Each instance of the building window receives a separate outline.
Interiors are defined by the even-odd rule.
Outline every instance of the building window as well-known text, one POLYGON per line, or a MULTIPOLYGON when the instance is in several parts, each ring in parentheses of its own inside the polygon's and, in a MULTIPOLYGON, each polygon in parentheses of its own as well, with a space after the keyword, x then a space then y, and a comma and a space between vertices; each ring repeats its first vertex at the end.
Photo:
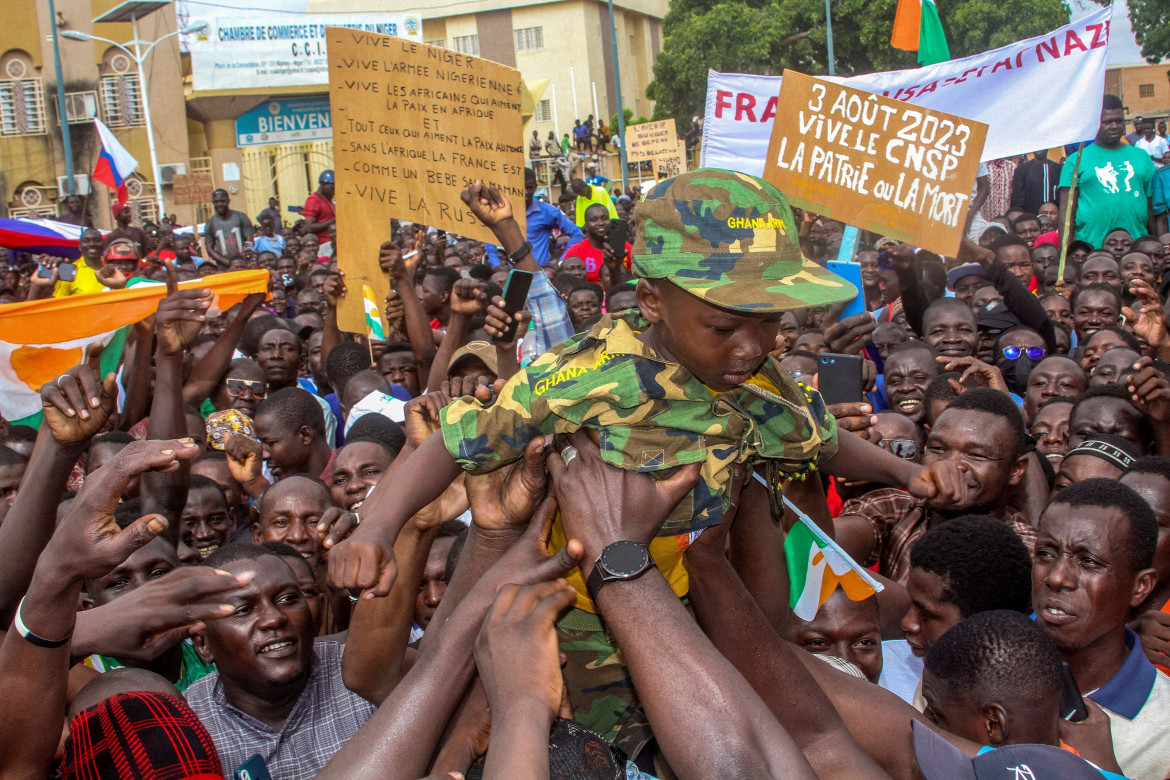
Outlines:
POLYGON ((515 45, 515 52, 522 52, 544 50, 543 27, 538 26, 536 27, 520 28, 514 30, 515 45))
POLYGON ((480 56, 480 51, 478 34, 465 36, 454 36, 452 39, 452 49, 457 52, 474 56, 480 56))
POLYGON ((0 80, 0 135, 7 136, 38 135, 46 132, 46 121, 43 89, 40 79, 0 80))
POLYGON ((1140 84, 1138 88, 1139 98, 1155 98, 1155 85, 1151 83, 1152 84, 1140 84))
POLYGON ((137 74, 125 73, 101 76, 101 90, 102 110, 106 124, 110 127, 130 127, 144 124, 142 97, 137 74))
POLYGON ((535 114, 535 121, 538 123, 551 123, 553 120, 551 108, 551 104, 549 99, 542 99, 537 104, 535 114))
POLYGON ((437 40, 425 41, 426 44, 440 48, 446 48, 446 43, 445 39, 435 39, 437 40))

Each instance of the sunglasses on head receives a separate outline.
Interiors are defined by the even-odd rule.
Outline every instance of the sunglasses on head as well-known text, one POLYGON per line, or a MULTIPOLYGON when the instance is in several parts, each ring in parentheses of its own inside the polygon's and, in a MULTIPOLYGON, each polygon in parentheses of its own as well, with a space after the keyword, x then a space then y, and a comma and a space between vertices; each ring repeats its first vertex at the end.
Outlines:
POLYGON ((1025 353, 1029 359, 1036 360, 1040 360, 1044 358, 1047 350, 1043 347, 1029 347, 1007 346, 1002 349, 1002 353, 1005 358, 1009 360, 1014 360, 1018 358, 1025 353))
POLYGON ((907 460, 914 460, 917 456, 917 444, 914 440, 898 439, 882 439, 878 445, 900 458, 907 460))
POLYGON ((257 399, 262 399, 266 397, 267 393, 266 383, 261 380, 249 380, 237 378, 226 378, 225 384, 228 395, 232 397, 241 397, 246 391, 250 391, 253 397, 257 399))

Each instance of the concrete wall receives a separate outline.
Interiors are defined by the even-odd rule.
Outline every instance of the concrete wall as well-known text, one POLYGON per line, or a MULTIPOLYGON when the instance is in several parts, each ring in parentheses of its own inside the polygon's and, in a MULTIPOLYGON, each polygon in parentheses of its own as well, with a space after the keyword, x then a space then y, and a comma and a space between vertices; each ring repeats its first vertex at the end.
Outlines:
MULTIPOLYGON (((57 108, 56 79, 47 0, 5 0, 5 24, 0 25, 0 58, 15 49, 27 52, 37 68, 30 76, 40 79, 45 103, 46 125, 44 134, 21 136, 0 136, 0 208, 24 208, 17 198, 17 188, 32 182, 43 187, 46 198, 37 210, 49 216, 57 212, 56 178, 65 174, 65 156, 57 108)), ((151 110, 159 164, 186 163, 190 157, 180 57, 176 39, 172 38, 156 46, 145 66, 147 100, 151 110)), ((100 67, 110 47, 101 42, 80 42, 59 38, 65 91, 98 91, 100 118, 100 67)), ((74 30, 125 43, 133 38, 131 24, 93 24, 91 20, 118 4, 113 0, 57 0, 58 31, 74 30)), ((70 124, 75 174, 91 174, 99 150, 92 122, 70 124)), ((142 125, 113 131, 139 163, 138 173, 149 186, 154 183, 146 131, 142 125)), ((151 42, 175 30, 175 13, 167 7, 139 21, 139 36, 151 42)), ((112 225, 108 210, 113 195, 103 185, 95 185, 89 197, 89 209, 98 225, 112 225)), ((192 209, 172 206, 169 186, 163 188, 166 213, 177 212, 183 221, 191 219, 192 209)))

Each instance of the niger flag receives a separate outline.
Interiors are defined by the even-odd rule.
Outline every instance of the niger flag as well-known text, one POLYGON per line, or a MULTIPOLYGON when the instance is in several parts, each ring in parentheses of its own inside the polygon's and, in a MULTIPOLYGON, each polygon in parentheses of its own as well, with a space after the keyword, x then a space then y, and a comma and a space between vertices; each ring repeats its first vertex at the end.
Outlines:
POLYGON ((934 0, 899 0, 891 41, 892 47, 903 50, 919 52, 917 60, 920 65, 929 65, 950 60, 951 57, 937 8, 934 0))
MULTIPOLYGON (((128 327, 155 313, 159 302, 166 294, 165 283, 139 285, 120 290, 0 305, 0 415, 14 424, 38 425, 41 410, 40 387, 82 361, 90 344, 100 343, 107 347, 102 354, 102 374, 116 372, 128 327)), ((180 283, 179 288, 209 288, 217 295, 211 309, 227 310, 252 292, 266 292, 270 274, 265 270, 248 270, 215 275, 207 278, 180 283)))
POLYGON ((796 513, 798 518, 788 533, 783 546, 789 575, 790 589, 790 606, 797 617, 806 621, 812 620, 823 603, 840 587, 852 601, 860 601, 882 590, 883 586, 785 497, 783 502, 796 513))

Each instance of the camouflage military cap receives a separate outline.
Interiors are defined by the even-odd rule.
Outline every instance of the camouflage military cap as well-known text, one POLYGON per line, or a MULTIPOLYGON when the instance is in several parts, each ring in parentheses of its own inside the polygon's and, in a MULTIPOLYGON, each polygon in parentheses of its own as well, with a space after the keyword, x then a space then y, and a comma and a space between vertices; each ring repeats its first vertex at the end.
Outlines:
POLYGON ((703 168, 658 183, 634 209, 638 231, 633 250, 634 273, 641 278, 666 279, 715 306, 746 312, 769 313, 852 300, 859 291, 849 282, 802 257, 797 240, 796 224, 785 195, 763 179, 728 170, 703 168))

